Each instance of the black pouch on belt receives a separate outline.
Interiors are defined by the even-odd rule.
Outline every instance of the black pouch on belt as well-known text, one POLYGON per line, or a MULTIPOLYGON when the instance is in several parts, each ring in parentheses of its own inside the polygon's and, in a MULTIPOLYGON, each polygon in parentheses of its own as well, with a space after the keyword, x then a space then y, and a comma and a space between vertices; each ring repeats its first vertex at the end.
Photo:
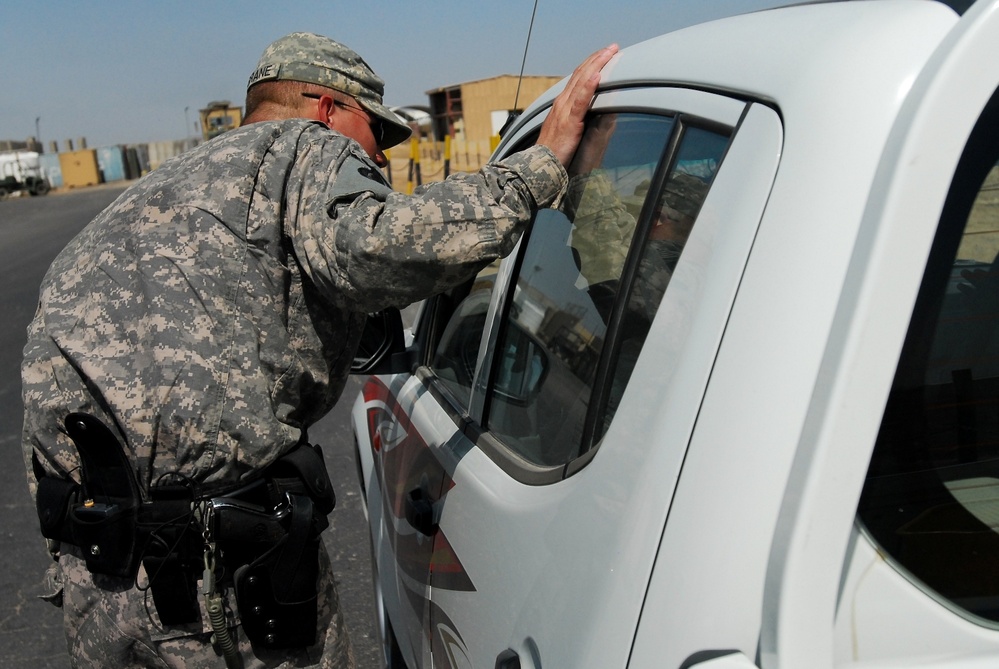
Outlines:
POLYGON ((203 570, 201 537, 192 521, 192 491, 187 485, 156 486, 150 489, 151 502, 142 503, 137 482, 126 450, 111 430, 94 416, 77 412, 66 417, 65 426, 78 451, 81 464, 81 485, 66 479, 44 476, 40 464, 34 463, 38 486, 36 504, 43 536, 81 547, 89 572, 134 579, 141 559, 146 569, 155 605, 163 623, 169 625, 185 624, 199 620, 196 580, 203 570))
POLYGON ((326 468, 321 448, 317 445, 302 443, 274 462, 264 473, 282 491, 307 495, 313 502, 320 523, 335 508, 335 493, 326 468))
POLYGON ((150 490, 151 503, 145 504, 139 509, 140 537, 144 542, 142 559, 157 612, 163 625, 182 625, 199 620, 197 577, 202 575, 204 568, 204 550, 202 537, 191 517, 192 491, 187 485, 154 486, 150 490))
POLYGON ((45 538, 52 539, 76 545, 68 518, 70 508, 77 503, 79 489, 79 485, 72 480, 53 477, 38 473, 42 468, 38 467, 36 473, 38 484, 36 495, 36 509, 38 514, 41 533, 45 538))

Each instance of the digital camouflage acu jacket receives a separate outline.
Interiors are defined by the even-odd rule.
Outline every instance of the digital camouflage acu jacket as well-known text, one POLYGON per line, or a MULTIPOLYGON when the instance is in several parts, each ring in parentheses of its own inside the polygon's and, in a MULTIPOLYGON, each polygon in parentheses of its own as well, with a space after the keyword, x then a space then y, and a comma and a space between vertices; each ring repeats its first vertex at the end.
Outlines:
POLYGON ((172 471, 203 483, 231 482, 263 468, 300 440, 302 431, 332 408, 342 390, 367 311, 412 303, 470 278, 482 265, 508 253, 534 210, 561 197, 567 175, 549 150, 538 146, 480 171, 426 186, 412 196, 392 192, 356 143, 315 122, 293 120, 253 124, 227 133, 172 160, 128 189, 65 248, 44 278, 37 315, 30 325, 22 370, 25 419, 23 446, 33 494, 32 454, 47 473, 75 477, 76 449, 59 429, 70 411, 93 412, 122 435, 144 489, 172 471))

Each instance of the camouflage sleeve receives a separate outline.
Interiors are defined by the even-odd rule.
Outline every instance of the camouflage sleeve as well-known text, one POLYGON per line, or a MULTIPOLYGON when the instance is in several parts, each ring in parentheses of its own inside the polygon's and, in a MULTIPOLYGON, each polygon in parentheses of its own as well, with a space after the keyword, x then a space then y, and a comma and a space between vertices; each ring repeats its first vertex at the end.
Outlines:
POLYGON ((454 175, 445 181, 427 185, 411 196, 392 191, 367 159, 350 150, 339 159, 328 179, 322 201, 299 200, 296 249, 313 281, 328 294, 340 296, 352 310, 375 311, 388 306, 403 306, 447 289, 472 276, 482 266, 509 253, 538 208, 549 206, 563 195, 568 179, 562 166, 546 147, 534 147, 498 163, 489 165, 478 172, 454 175))

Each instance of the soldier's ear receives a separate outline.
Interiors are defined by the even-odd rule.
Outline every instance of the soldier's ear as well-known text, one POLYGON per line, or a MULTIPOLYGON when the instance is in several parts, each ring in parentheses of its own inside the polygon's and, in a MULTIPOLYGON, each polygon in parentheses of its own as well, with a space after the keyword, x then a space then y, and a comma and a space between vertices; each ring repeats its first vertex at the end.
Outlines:
POLYGON ((333 118, 335 111, 335 105, 332 97, 328 95, 324 95, 319 98, 317 105, 318 119, 332 129, 334 129, 333 118))
POLYGON ((302 117, 323 123, 334 130, 333 117, 335 110, 335 104, 331 95, 325 94, 319 94, 303 92, 302 96, 307 99, 304 107, 300 108, 302 117))

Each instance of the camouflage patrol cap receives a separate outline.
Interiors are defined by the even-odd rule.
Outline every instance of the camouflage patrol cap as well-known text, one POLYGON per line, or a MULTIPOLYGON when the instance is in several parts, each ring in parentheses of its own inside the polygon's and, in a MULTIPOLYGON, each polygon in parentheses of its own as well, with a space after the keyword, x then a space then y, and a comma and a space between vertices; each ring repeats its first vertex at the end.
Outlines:
POLYGON ((329 38, 310 33, 298 32, 282 37, 270 44, 263 52, 255 70, 249 77, 247 89, 262 81, 289 80, 314 84, 336 90, 351 96, 367 111, 383 122, 385 136, 379 148, 388 148, 408 139, 412 131, 399 117, 382 104, 384 89, 384 83, 358 54, 349 48, 329 38))

